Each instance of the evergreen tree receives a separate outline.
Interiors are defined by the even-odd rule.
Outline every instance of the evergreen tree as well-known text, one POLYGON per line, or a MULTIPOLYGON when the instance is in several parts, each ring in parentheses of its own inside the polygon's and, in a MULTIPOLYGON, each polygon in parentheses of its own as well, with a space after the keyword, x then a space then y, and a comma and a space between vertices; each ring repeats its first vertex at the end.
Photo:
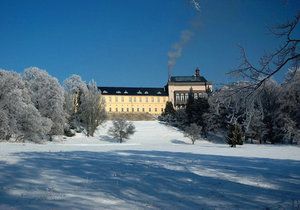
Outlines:
POLYGON ((170 115, 170 116, 174 116, 176 112, 171 101, 167 101, 166 104, 164 111, 162 114, 162 116, 165 116, 163 117, 170 115))
POLYGON ((189 124, 193 123, 193 115, 195 114, 194 111, 195 110, 194 105, 194 97, 193 90, 191 87, 189 92, 186 106, 185 111, 187 115, 187 119, 188 123, 189 124))
POLYGON ((185 110, 187 115, 187 119, 188 125, 194 123, 201 127, 202 129, 201 131, 204 136, 207 136, 208 126, 206 118, 208 117, 205 115, 209 113, 209 107, 208 99, 206 98, 201 97, 197 99, 194 99, 193 89, 190 89, 188 98, 186 108, 185 110))
POLYGON ((228 133, 226 139, 228 144, 232 147, 236 147, 236 145, 242 145, 243 143, 242 136, 242 132, 240 126, 237 124, 232 124, 234 125, 230 125, 229 128, 228 133))

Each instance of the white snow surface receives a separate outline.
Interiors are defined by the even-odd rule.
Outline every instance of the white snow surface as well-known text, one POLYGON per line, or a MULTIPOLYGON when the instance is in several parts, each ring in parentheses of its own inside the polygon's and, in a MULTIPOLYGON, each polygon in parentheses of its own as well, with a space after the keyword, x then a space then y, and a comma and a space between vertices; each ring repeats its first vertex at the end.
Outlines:
POLYGON ((56 137, 54 142, 49 142, 44 144, 22 143, 0 143, 0 209, 268 209, 300 209, 300 148, 296 146, 256 145, 248 144, 232 148, 225 144, 217 144, 202 140, 196 141, 195 145, 178 130, 155 121, 135 121, 136 133, 129 140, 121 144, 107 135, 107 130, 111 125, 111 121, 99 128, 94 137, 85 137, 82 133, 70 138, 56 137))

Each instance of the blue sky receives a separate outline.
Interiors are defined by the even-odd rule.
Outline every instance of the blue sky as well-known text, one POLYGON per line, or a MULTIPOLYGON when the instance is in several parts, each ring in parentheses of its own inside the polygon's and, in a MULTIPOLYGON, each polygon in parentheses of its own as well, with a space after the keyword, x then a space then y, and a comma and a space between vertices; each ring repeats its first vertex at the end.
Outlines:
POLYGON ((25 67, 35 66, 45 69, 52 75, 62 81, 71 74, 80 74, 85 81, 93 79, 100 85, 109 86, 163 86, 167 80, 167 54, 173 44, 178 41, 182 30, 192 30, 194 34, 189 42, 183 47, 182 55, 178 60, 172 71, 172 75, 192 75, 196 67, 200 68, 202 74, 209 80, 217 84, 231 81, 225 74, 238 65, 240 56, 238 45, 245 47, 251 60, 255 62, 265 51, 275 49, 280 41, 270 34, 266 27, 284 22, 293 17, 300 8, 300 0, 200 0, 201 8, 200 13, 193 9, 188 0, 88 0, 84 1, 74 0, 0 0, 0 68, 22 72, 25 67))

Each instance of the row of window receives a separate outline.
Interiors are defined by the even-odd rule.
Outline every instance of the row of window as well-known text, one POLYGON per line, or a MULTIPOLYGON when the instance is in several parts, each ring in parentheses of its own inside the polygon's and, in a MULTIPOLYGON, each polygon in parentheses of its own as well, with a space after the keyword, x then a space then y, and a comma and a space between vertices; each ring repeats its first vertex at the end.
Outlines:
MULTIPOLYGON (((175 100, 178 101, 187 101, 188 97, 189 97, 189 93, 175 93, 175 100)), ((195 99, 202 97, 203 97, 203 94, 201 93, 193 93, 195 99)))
MULTIPOLYGON (((160 97, 148 97, 150 98, 146 97, 142 98, 143 97, 130 97, 128 98, 129 102, 154 102, 152 103, 156 102, 160 103, 162 100, 162 102, 166 102, 166 98, 161 99, 160 97)), ((123 97, 115 96, 114 99, 115 102, 125 102, 125 98, 123 97)), ((114 98, 110 96, 109 98, 109 102, 112 102, 113 99, 114 98)))
MULTIPOLYGON (((139 90, 139 91, 135 93, 140 94, 150 94, 148 93, 150 92, 146 91, 143 93, 143 92, 139 90)), ((117 94, 121 94, 122 92, 118 90, 116 92, 117 94)), ((159 95, 163 94, 159 91, 155 94, 159 95)), ((108 92, 109 91, 103 90, 103 93, 107 94, 108 92)), ((128 94, 128 90, 127 92, 125 89, 124 94, 128 94)))
MULTIPOLYGON (((122 108, 118 109, 120 108, 115 108, 116 113, 117 112, 121 111, 119 112, 130 112, 130 109, 128 108, 124 109, 126 108, 122 108)), ((136 112, 134 111, 139 112, 145 112, 146 109, 145 108, 141 108, 140 110, 140 108, 136 108, 135 110, 135 108, 131 108, 131 112, 136 112)), ((158 110, 158 108, 154 108, 154 112, 157 112, 158 110)), ((149 107, 148 112, 150 112, 153 110, 150 108, 149 107)), ((109 108, 109 112, 112 112, 112 108, 109 108)), ((165 109, 161 108, 161 112, 165 111, 163 110, 165 109)))

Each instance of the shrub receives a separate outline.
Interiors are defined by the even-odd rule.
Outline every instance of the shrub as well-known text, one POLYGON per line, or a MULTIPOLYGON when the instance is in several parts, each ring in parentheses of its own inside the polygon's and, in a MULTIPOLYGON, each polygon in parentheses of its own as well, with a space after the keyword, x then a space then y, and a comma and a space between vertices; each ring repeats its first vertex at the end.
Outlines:
POLYGON ((135 132, 135 127, 132 122, 125 121, 127 120, 123 118, 120 118, 113 121, 113 125, 110 129, 109 127, 108 134, 110 135, 114 138, 118 139, 120 143, 122 143, 124 139, 129 139, 130 135, 133 135, 135 132))
POLYGON ((191 139, 193 145, 195 141, 200 138, 200 135, 201 127, 194 123, 190 124, 192 125, 186 127, 185 132, 184 130, 185 134, 184 135, 189 138, 191 139))

